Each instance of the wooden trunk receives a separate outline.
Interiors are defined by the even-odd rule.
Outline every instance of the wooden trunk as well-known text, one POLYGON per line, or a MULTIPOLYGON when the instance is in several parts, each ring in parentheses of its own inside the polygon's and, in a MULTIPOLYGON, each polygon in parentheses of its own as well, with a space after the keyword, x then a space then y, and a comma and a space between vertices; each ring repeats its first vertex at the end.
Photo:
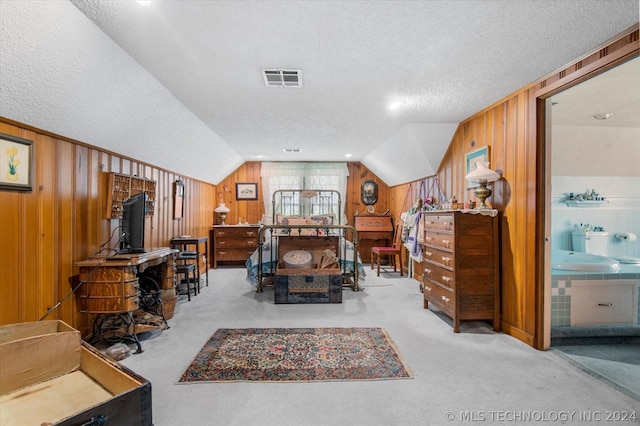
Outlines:
POLYGON ((275 295, 275 303, 342 303, 342 275, 338 264, 325 268, 320 268, 325 250, 330 250, 339 255, 339 237, 291 236, 289 237, 280 237, 278 243, 278 265, 274 279, 275 295), (284 257, 289 251, 305 251, 311 254, 311 268, 285 268, 284 257))
POLYGON ((339 270, 305 269, 290 269, 278 271, 274 278, 275 304, 289 303, 293 304, 316 303, 342 303, 342 277, 339 270))
POLYGON ((2 406, 2 426, 45 425, 69 426, 87 424, 100 424, 99 419, 106 419, 104 423, 123 426, 152 426, 152 408, 151 383, 103 355, 93 347, 81 341, 80 333, 61 321, 40 321, 0 326, 0 406, 2 406))

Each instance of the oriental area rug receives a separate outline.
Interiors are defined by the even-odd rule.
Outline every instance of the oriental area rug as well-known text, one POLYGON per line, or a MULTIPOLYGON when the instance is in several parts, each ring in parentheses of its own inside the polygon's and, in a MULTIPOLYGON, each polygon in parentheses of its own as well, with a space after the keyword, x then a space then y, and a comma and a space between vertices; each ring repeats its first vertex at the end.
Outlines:
POLYGON ((405 365, 400 354, 386 331, 380 328, 251 328, 247 329, 218 329, 197 355, 181 377, 178 383, 251 381, 288 382, 403 379, 413 377, 411 370, 405 365))

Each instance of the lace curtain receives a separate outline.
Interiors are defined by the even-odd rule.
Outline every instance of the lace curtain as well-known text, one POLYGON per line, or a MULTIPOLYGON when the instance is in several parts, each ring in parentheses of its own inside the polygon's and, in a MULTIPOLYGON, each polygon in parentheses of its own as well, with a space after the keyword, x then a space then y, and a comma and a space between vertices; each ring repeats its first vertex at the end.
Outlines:
POLYGON ((329 189, 339 191, 342 200, 341 211, 335 213, 340 215, 342 224, 346 224, 345 205, 348 170, 346 163, 308 163, 286 162, 263 162, 261 166, 262 190, 264 201, 265 216, 262 222, 272 224, 273 216, 272 196, 276 190, 321 189, 329 189))

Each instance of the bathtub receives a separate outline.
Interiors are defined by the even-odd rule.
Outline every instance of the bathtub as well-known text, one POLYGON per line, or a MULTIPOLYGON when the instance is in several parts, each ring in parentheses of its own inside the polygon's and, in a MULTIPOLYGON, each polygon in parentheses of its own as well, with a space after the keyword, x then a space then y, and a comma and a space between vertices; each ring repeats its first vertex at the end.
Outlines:
POLYGON ((607 257, 587 254, 585 253, 556 249, 552 249, 552 269, 571 271, 598 272, 619 272, 621 268, 620 264, 615 260, 607 257))

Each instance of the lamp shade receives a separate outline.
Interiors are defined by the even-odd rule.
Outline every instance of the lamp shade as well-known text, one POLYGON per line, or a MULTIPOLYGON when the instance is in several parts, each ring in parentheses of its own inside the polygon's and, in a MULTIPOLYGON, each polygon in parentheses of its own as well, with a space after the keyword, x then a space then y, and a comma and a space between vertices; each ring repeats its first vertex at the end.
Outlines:
POLYGON ((465 176, 465 180, 476 181, 484 180, 487 182, 493 182, 499 179, 500 175, 496 172, 488 168, 489 164, 488 162, 480 162, 476 163, 476 169, 465 176))
POLYGON ((217 213, 226 213, 230 212, 230 209, 227 207, 226 206, 224 202, 221 202, 219 206, 213 210, 217 213))

